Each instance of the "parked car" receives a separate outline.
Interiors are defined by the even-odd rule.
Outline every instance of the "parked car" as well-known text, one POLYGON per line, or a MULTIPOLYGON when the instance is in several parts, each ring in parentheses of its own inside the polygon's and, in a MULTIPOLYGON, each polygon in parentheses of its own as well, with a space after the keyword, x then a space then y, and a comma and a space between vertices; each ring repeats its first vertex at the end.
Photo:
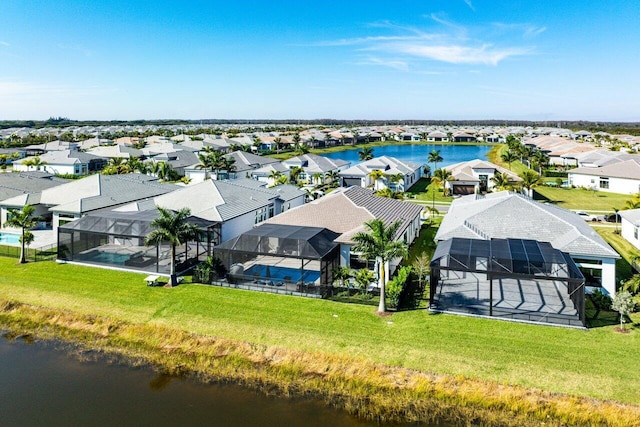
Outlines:
POLYGON ((576 211, 575 213, 580 216, 580 217, 586 221, 591 221, 596 222, 601 220, 595 215, 589 214, 587 212, 583 211, 576 211))
POLYGON ((604 221, 608 222, 621 223, 621 216, 618 214, 616 213, 612 213, 614 214, 608 214, 604 216, 604 221))

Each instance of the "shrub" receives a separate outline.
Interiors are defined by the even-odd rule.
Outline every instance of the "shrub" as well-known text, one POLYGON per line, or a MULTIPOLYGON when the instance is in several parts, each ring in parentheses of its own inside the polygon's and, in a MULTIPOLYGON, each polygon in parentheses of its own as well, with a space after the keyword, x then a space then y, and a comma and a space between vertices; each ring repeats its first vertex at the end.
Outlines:
POLYGON ((405 266, 400 268, 395 278, 388 282, 385 288, 385 293, 387 300, 388 305, 393 308, 397 308, 400 304, 401 296, 411 271, 411 266, 405 266))

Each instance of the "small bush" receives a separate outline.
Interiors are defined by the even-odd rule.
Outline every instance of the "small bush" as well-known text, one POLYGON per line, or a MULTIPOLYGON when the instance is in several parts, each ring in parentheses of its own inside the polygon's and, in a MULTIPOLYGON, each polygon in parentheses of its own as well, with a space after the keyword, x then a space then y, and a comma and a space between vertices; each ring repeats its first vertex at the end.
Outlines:
POLYGON ((387 284, 385 289, 385 293, 387 300, 388 305, 393 308, 398 308, 403 290, 408 279, 411 271, 411 266, 405 266, 400 268, 396 277, 387 284))

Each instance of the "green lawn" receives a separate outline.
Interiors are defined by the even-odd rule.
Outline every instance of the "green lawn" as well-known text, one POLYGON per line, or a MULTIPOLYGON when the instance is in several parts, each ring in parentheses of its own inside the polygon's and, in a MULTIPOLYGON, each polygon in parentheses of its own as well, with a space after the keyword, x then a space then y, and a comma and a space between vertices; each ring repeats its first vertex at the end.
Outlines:
POLYGON ((47 262, 18 265, 14 259, 0 258, 0 296, 31 304, 105 316, 128 321, 167 325, 203 334, 287 348, 322 351, 432 372, 471 377, 530 387, 640 404, 640 378, 636 363, 640 358, 640 316, 633 317, 636 325, 630 334, 618 334, 609 326, 586 331, 496 321, 430 313, 424 310, 395 313, 392 317, 381 318, 374 314, 373 307, 188 284, 171 289, 146 287, 143 281, 144 275, 47 262))
POLYGON ((489 151, 487 155, 488 160, 493 163, 508 169, 517 174, 519 174, 530 169, 518 160, 511 163, 511 165, 508 164, 501 159, 501 155, 508 151, 508 146, 505 144, 501 144, 496 146, 489 151))
POLYGON ((442 187, 430 185, 430 180, 426 178, 420 178, 406 193, 409 199, 413 199, 424 202, 432 202, 434 199, 434 192, 435 194, 435 202, 441 202, 450 203, 453 201, 453 197, 445 196, 443 194, 442 187))
POLYGON ((537 200, 552 203, 567 209, 606 212, 613 213, 613 208, 621 208, 625 205, 626 201, 631 199, 630 195, 593 191, 580 188, 560 188, 554 187, 540 186, 534 188, 534 198, 537 200))

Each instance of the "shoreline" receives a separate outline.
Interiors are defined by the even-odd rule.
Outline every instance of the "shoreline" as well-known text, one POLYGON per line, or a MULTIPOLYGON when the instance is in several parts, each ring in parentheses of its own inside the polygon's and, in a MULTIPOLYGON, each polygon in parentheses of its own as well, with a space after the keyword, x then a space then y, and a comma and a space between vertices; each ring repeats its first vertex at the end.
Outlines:
POLYGON ((116 357, 133 366, 145 364, 172 375, 192 377, 204 383, 233 383, 270 395, 289 398, 311 398, 360 418, 380 422, 431 422, 473 425, 572 425, 599 424, 627 426, 640 425, 640 406, 543 391, 493 382, 394 367, 348 356, 311 351, 303 351, 195 334, 166 326, 132 323, 101 316, 89 315, 64 310, 33 306, 0 298, 0 327, 16 335, 30 336, 43 340, 58 340, 79 349, 116 357))

